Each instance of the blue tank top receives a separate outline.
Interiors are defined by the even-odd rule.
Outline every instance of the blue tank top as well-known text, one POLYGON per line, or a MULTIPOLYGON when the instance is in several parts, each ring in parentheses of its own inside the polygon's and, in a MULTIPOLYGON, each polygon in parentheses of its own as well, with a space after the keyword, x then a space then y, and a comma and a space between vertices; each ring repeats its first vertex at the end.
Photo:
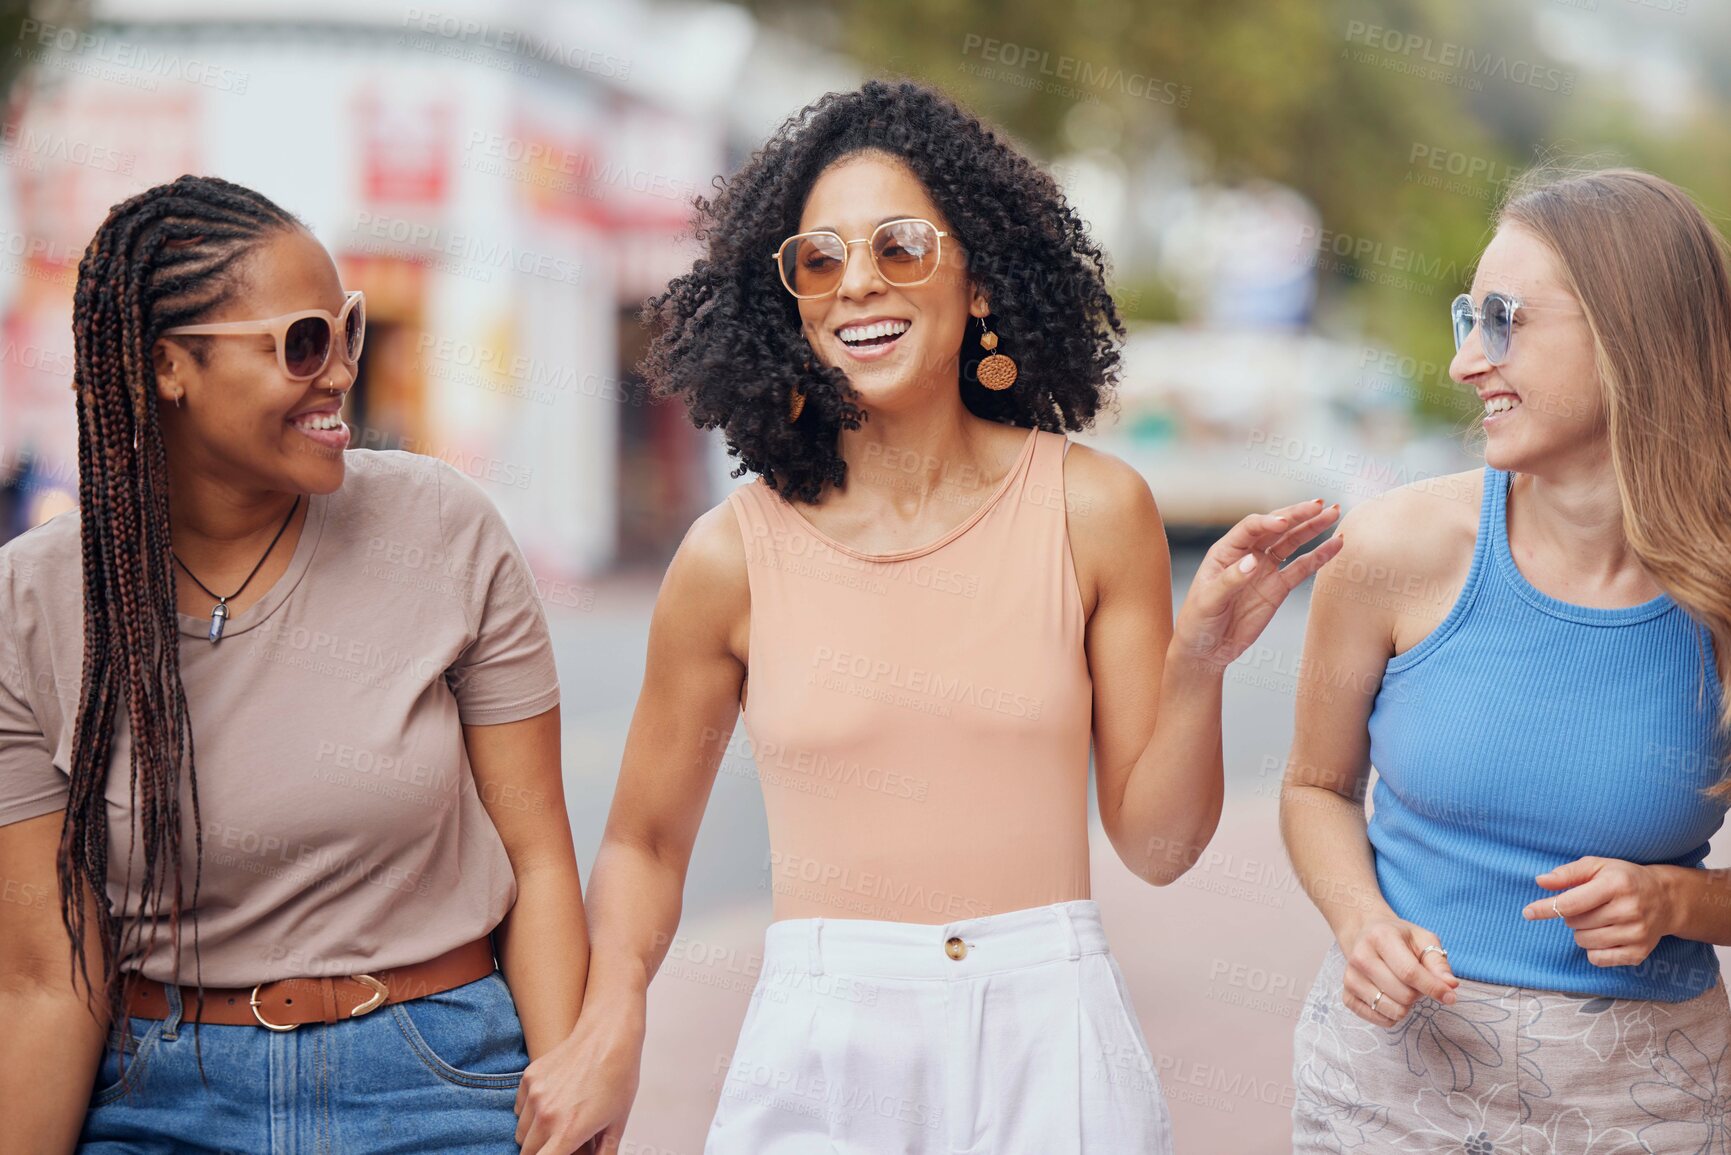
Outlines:
POLYGON ((1456 975, 1484 982, 1596 996, 1681 1001, 1706 991, 1718 975, 1717 955, 1710 944, 1666 936, 1643 964, 1623 967, 1595 967, 1561 919, 1525 920, 1525 905, 1551 895, 1534 877, 1585 855, 1698 868, 1725 810, 1701 792, 1719 779, 1722 742, 1716 729, 1721 691, 1710 636, 1668 594, 1624 608, 1591 608, 1560 601, 1536 589, 1520 574, 1507 545, 1506 503, 1510 474, 1487 467, 1474 555, 1466 584, 1443 623, 1411 649, 1389 660, 1369 721, 1371 761, 1378 771, 1369 830, 1380 888, 1396 914, 1439 935, 1456 975))

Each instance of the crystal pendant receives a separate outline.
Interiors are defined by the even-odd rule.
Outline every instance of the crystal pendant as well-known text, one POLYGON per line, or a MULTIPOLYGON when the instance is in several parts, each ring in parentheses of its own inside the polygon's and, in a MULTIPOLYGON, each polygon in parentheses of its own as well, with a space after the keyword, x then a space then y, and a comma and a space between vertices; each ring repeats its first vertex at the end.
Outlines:
POLYGON ((210 628, 208 637, 210 642, 214 644, 220 640, 223 634, 224 626, 229 616, 229 610, 224 602, 219 601, 212 610, 210 628))

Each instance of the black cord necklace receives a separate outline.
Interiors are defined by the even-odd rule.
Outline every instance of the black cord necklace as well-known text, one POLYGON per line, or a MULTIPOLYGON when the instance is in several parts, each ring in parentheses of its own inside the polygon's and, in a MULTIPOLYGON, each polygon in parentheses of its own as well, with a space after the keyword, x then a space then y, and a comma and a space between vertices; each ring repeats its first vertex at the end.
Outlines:
POLYGON ((218 595, 202 583, 176 554, 174 560, 202 591, 217 602, 211 613, 209 640, 213 645, 220 641, 229 612, 226 602, 231 598, 238 597, 250 583, 283 535, 298 508, 300 498, 297 494, 289 512, 269 546, 238 589, 228 595, 218 595))

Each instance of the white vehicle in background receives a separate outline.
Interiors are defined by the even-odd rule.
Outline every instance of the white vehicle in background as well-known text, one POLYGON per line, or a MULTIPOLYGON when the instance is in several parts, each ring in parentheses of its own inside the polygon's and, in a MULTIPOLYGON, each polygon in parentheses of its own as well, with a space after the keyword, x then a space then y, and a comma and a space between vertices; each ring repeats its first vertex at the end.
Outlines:
POLYGON ((1297 329, 1257 328, 1233 329, 1154 325, 1133 330, 1125 345, 1117 416, 1107 413, 1081 440, 1124 459, 1148 479, 1172 539, 1178 543, 1209 540, 1247 514, 1319 497, 1347 509, 1389 489, 1426 477, 1472 467, 1460 433, 1419 417, 1415 374, 1435 380, 1437 366, 1419 366, 1372 345, 1347 343, 1297 329))

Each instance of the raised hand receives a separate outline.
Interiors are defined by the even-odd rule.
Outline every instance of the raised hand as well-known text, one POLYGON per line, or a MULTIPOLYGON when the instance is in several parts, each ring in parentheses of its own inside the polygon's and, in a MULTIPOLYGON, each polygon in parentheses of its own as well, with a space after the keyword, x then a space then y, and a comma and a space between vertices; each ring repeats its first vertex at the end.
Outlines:
POLYGON ((1338 534, 1294 562, 1287 563, 1292 554, 1339 519, 1339 503, 1324 508, 1321 498, 1264 514, 1253 514, 1244 518, 1208 550, 1175 620, 1174 650, 1204 663, 1225 666, 1241 655, 1260 634, 1288 593, 1339 553, 1344 539, 1338 534))

